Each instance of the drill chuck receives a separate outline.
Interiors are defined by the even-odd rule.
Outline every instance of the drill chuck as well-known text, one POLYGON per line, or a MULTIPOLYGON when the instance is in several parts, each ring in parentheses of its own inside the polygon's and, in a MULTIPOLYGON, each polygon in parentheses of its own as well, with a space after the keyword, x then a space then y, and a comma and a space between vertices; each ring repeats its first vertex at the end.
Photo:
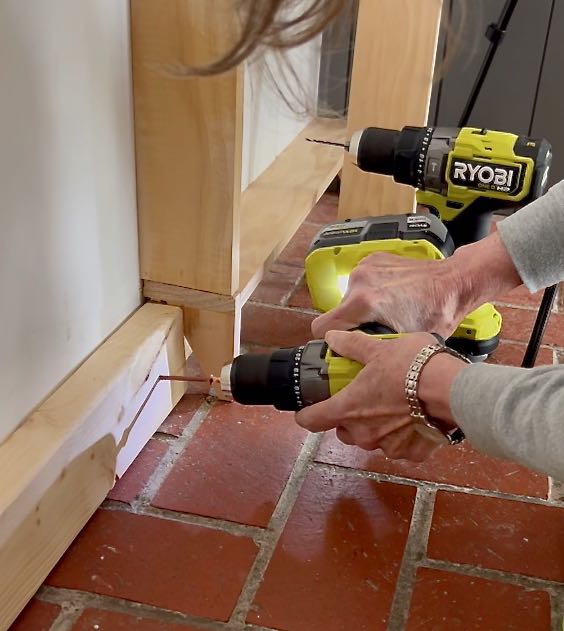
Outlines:
POLYGON ((405 127, 400 131, 373 127, 369 127, 353 134, 349 147, 349 151, 360 169, 367 172, 393 176, 395 181, 418 188, 424 188, 425 167, 427 155, 434 129, 426 127, 405 127))
POLYGON ((327 358, 328 346, 322 341, 313 341, 303 346, 276 350, 269 354, 247 354, 238 356, 232 363, 223 368, 221 378, 221 387, 224 392, 231 395, 234 401, 246 405, 271 405, 279 410, 288 411, 297 411, 308 405, 312 405, 330 397, 330 390, 327 358))

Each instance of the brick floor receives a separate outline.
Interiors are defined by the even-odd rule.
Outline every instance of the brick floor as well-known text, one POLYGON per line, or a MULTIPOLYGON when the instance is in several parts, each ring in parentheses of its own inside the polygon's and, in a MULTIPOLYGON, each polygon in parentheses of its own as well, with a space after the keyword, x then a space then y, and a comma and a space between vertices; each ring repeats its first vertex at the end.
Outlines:
POLYGON ((411 519, 416 490, 408 487, 323 472, 310 474, 277 547, 249 615, 249 621, 269 627, 306 631, 313 629, 336 631, 343 629, 368 630, 385 629, 411 519))
POLYGON ((105 610, 89 609, 85 609, 70 631, 130 631, 134 629, 136 631, 198 631, 196 627, 167 622, 163 620, 144 618, 140 616, 105 610))
POLYGON ((62 609, 57 605, 33 599, 22 612, 10 628, 10 631, 49 631, 53 623, 57 618, 62 609))
POLYGON ((136 500, 144 489, 149 479, 159 464, 169 448, 166 443, 152 439, 144 448, 130 467, 109 493, 108 498, 114 500, 126 503, 131 503, 136 500))
POLYGON ((407 631, 491 631, 495 630, 512 631, 549 631, 551 627, 550 604, 548 593, 541 591, 534 591, 510 584, 436 570, 421 568, 417 574, 407 631))
POLYGON ((302 445, 306 432, 294 424, 292 413, 283 413, 271 408, 258 407, 252 408, 226 403, 214 407, 192 440, 189 448, 183 453, 153 501, 153 505, 160 508, 224 519, 244 524, 266 527, 283 490, 302 445))
MULTIPOLYGON (((196 631, 338 631, 554 631, 560 627, 564 600, 564 505, 547 498, 547 478, 514 464, 477 454, 469 445, 439 450, 426 464, 388 461, 380 454, 343 446, 331 432, 324 437, 309 436, 294 424, 291 414, 213 402, 197 388, 185 396, 88 524, 10 631, 196 631)), ((324 196, 243 309, 243 341, 248 349, 295 345, 310 339, 310 326, 314 316, 303 280, 303 257, 318 227, 337 218, 337 196, 324 196)), ((504 318, 502 343, 490 362, 519 366, 539 299, 520 288, 498 299, 504 318)), ((560 297, 537 363, 550 364, 564 357, 564 299, 560 297)), ((190 358, 189 374, 202 375, 196 359, 190 358)))
POLYGON ((439 491, 437 497, 429 541, 428 553, 431 558, 537 577, 564 583, 564 508, 534 504, 483 496, 439 491))
POLYGON ((256 547, 252 540, 211 529, 165 519, 110 510, 99 510, 92 519, 48 578, 46 584, 57 587, 70 588, 139 602, 175 611, 224 620, 228 619, 256 553, 256 547))

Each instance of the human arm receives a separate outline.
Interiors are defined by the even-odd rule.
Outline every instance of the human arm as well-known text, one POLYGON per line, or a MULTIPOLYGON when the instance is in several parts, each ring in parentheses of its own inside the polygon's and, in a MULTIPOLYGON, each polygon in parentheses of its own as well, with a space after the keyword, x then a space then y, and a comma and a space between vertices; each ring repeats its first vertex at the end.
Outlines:
MULTIPOLYGON (((447 354, 433 356, 423 369, 420 376, 419 396, 423 409, 448 430, 459 425, 471 444, 482 453, 507 459, 564 480, 564 366, 550 366, 527 369, 481 364, 469 365, 447 354)), ((368 340, 360 333, 334 332, 327 334, 327 341, 338 353, 364 363, 365 367, 352 383, 332 398, 298 413, 296 419, 301 426, 316 432, 336 428, 338 437, 342 442, 369 450, 381 448, 388 457, 423 461, 439 446, 417 432, 405 398, 404 383, 408 367, 422 347, 435 341, 429 334, 412 334, 390 341, 368 340)))

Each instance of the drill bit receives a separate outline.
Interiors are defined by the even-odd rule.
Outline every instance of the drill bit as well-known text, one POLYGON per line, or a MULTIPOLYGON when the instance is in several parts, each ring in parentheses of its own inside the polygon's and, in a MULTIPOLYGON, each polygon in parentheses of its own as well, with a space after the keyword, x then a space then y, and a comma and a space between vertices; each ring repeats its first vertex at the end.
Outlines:
POLYGON ((348 143, 344 143, 331 141, 322 140, 309 138, 306 138, 306 141, 315 143, 319 144, 323 144, 333 146, 340 147, 345 149, 348 150, 350 145, 348 143))

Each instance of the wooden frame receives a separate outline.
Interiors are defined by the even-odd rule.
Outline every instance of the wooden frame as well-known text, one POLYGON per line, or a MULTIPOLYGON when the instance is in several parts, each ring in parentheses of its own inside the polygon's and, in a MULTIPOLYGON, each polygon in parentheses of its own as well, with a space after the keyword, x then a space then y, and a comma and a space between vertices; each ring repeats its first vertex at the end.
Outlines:
MULTIPOLYGON (((185 335, 207 373, 215 373, 238 352, 241 308, 259 283, 267 266, 281 251, 343 165, 343 151, 305 142, 308 136, 342 141, 346 134, 344 121, 315 119, 245 191, 241 193, 241 170, 244 81, 241 68, 214 78, 181 79, 170 72, 170 68, 209 60, 235 36, 232 21, 217 19, 223 9, 232 10, 232 0, 131 0, 133 69, 141 273, 145 299, 161 304, 145 304, 113 335, 0 446, 0 569, 0 629, 10 625, 112 487, 116 476, 122 474, 185 391, 179 382, 162 382, 141 415, 136 412, 159 376, 182 373, 188 352, 185 335)), ((400 127, 406 124, 423 124, 430 97, 430 85, 440 12, 440 0, 360 0, 348 132, 366 125, 400 127), (374 37, 373 25, 378 24, 378 38, 374 37)), ((342 217, 405 211, 413 204, 413 192, 387 180, 363 174, 346 161, 342 179, 340 213, 342 217)))
POLYGON ((164 6, 151 0, 132 0, 132 40, 141 266, 145 298, 184 306, 186 332, 205 372, 215 373, 239 351, 240 310, 260 281, 265 269, 288 241, 342 167, 342 150, 307 143, 306 136, 343 140, 346 126, 343 120, 314 120, 243 193, 241 189, 242 130, 244 99, 244 68, 212 78, 179 78, 165 68, 175 68, 211 58, 223 41, 223 50, 234 35, 234 21, 216 19, 227 5, 232 10, 231 0, 171 0, 164 6))
POLYGON ((146 407, 138 414, 139 408, 160 375, 182 374, 186 362, 187 348, 184 341, 181 312, 179 308, 147 304, 140 309, 84 362, 0 447, 0 476, 3 482, 0 497, 0 629, 7 629, 114 485, 116 476, 120 477, 185 392, 184 383, 166 381, 158 384, 146 407))
MULTIPOLYGON (((169 0, 164 4, 146 0, 132 0, 132 40, 141 266, 145 298, 184 307, 186 333, 204 371, 214 374, 239 351, 241 308, 257 286, 270 262, 277 256, 342 167, 343 151, 305 142, 308 136, 342 141, 347 133, 344 120, 315 119, 258 178, 241 194, 241 168, 244 95, 244 68, 210 78, 178 77, 173 71, 201 61, 209 61, 218 51, 225 50, 236 35, 233 20, 218 19, 224 9, 232 10, 231 0, 169 0)), ((385 125, 423 124, 428 107, 441 4, 439 0, 415 3, 411 0, 361 0, 356 39, 349 122, 350 130, 370 124, 385 125), (408 82, 395 69, 403 55, 403 67, 410 66, 408 82), (379 25, 378 38, 374 38, 374 24, 379 25)), ((390 181, 362 174, 347 161, 343 174, 340 216, 407 211, 413 204, 413 192, 390 181)))

